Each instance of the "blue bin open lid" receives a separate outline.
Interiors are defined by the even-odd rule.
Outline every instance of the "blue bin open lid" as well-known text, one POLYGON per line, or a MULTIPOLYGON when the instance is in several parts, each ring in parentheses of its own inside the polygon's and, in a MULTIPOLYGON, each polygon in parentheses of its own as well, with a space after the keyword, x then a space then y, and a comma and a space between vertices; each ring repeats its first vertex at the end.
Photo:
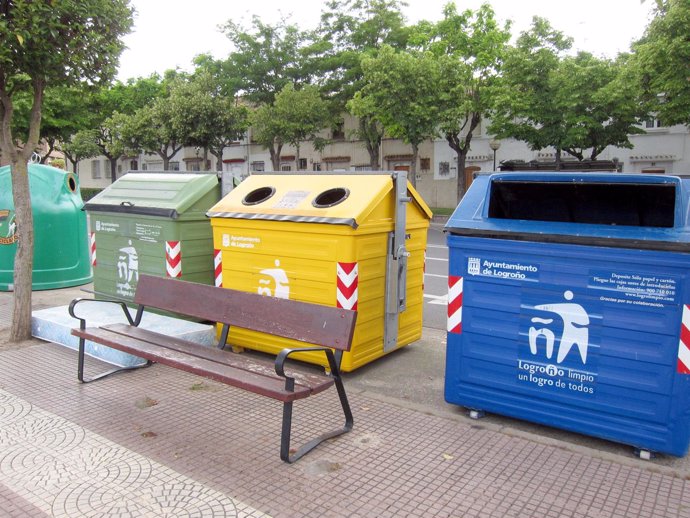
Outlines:
POLYGON ((673 176, 609 173, 540 173, 501 173, 477 176, 445 227, 445 231, 458 235, 506 239, 579 244, 602 246, 690 252, 690 229, 688 225, 688 207, 689 181, 673 176))

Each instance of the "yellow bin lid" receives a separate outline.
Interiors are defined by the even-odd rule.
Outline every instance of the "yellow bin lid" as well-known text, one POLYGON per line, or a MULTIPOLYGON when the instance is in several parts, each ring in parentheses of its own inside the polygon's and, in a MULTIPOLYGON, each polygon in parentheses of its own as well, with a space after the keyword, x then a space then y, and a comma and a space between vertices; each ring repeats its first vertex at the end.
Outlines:
MULTIPOLYGON (((393 191, 393 181, 391 175, 379 173, 369 174, 337 174, 320 173, 316 174, 254 174, 244 181, 207 212, 207 216, 213 218, 253 219, 346 225, 357 228, 386 196, 393 191)), ((432 216, 432 212, 418 193, 408 181, 407 188, 411 199, 430 220, 432 216)))

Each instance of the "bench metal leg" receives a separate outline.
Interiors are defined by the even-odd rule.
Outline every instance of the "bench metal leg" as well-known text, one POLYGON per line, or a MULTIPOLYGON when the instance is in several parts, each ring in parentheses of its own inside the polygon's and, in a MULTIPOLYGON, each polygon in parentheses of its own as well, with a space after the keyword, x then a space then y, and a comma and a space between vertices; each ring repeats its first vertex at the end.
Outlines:
MULTIPOLYGON (((285 402, 283 408, 283 418, 281 440, 281 447, 280 456, 282 460, 288 463, 292 463, 298 460, 321 443, 332 438, 351 431, 353 427, 353 417, 340 374, 338 372, 334 374, 335 384, 343 411, 345 416, 345 427, 325 433, 311 440, 303 445, 292 455, 290 455, 290 446, 293 402, 285 402)), ((292 381, 293 388, 294 390, 294 379, 289 378, 288 381, 292 381)))
POLYGON ((116 373, 124 371, 128 371, 151 366, 154 362, 148 361, 142 365, 127 367, 118 367, 105 372, 90 378, 84 378, 84 368, 85 346, 85 338, 79 338, 78 359, 78 380, 82 383, 87 383, 98 380, 116 373))

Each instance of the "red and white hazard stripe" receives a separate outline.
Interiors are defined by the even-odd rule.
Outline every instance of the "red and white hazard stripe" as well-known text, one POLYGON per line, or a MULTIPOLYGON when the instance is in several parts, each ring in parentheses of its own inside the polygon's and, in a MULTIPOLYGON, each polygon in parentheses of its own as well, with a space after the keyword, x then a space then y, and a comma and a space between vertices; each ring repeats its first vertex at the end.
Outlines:
POLYGON ((448 313, 447 330, 449 333, 458 334, 462 333, 462 315, 463 293, 463 277, 449 275, 448 280, 448 285, 449 289, 448 294, 448 313))
POLYGON ((214 249, 214 278, 216 287, 222 287, 222 250, 214 249))
POLYGON ((91 232, 89 242, 90 240, 90 249, 91 263, 92 267, 95 267, 97 263, 96 248, 96 237, 95 232, 91 232))
POLYGON ((182 273, 181 254, 181 245, 180 241, 166 241, 166 272, 168 277, 172 277, 174 278, 181 277, 182 273))
POLYGON ((358 303, 358 262, 349 263, 339 262, 337 265, 337 307, 356 311, 358 303))
POLYGON ((684 305, 683 310, 681 327, 678 353, 677 372, 683 374, 690 374, 690 305, 684 305))

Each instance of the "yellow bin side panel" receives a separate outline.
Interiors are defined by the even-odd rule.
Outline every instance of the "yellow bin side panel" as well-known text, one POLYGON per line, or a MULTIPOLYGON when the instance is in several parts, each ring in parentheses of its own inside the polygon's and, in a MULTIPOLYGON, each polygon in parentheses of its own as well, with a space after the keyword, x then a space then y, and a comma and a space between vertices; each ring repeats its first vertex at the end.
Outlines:
MULTIPOLYGON (((337 285, 336 269, 338 262, 357 262, 359 271, 358 286, 358 318, 351 350, 343 355, 342 371, 351 371, 384 355, 383 350, 386 258, 389 233, 393 227, 389 217, 387 221, 378 206, 367 224, 355 230, 346 226, 336 225, 213 218, 214 247, 223 251, 223 287, 249 292, 259 292, 272 295, 288 295, 289 299, 335 306, 337 285), (278 272, 270 270, 283 270, 287 279, 277 283, 270 277, 278 272)), ((408 229, 411 237, 407 244, 411 254, 408 264, 408 310, 400 315, 398 348, 413 342, 421 337, 423 264, 428 222, 419 217, 415 222, 418 229, 408 229)), ((229 340, 231 344, 273 354, 287 347, 300 347, 302 343, 242 329, 231 329, 229 340)), ((294 356, 297 360, 328 366, 323 353, 304 353, 294 356)))

